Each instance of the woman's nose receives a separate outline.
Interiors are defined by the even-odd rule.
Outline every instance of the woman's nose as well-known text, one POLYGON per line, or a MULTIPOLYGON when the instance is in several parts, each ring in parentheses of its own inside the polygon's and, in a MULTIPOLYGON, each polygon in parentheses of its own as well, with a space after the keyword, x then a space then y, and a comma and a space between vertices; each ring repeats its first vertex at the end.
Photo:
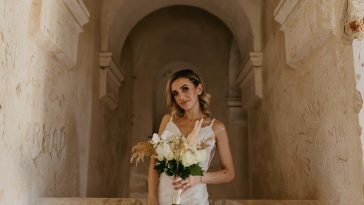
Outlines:
POLYGON ((181 93, 181 94, 178 95, 178 99, 180 100, 184 100, 185 99, 185 95, 181 93))

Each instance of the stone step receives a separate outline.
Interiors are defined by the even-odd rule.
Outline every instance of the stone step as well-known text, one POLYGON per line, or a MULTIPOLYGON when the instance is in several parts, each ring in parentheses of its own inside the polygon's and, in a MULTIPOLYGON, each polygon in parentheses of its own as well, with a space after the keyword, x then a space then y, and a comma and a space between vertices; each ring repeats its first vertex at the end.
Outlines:
MULTIPOLYGON (((37 202, 33 205, 147 205, 146 199, 124 198, 39 198, 37 202)), ((315 200, 235 200, 217 199, 215 200, 210 200, 210 205, 320 205, 319 201, 315 200)))

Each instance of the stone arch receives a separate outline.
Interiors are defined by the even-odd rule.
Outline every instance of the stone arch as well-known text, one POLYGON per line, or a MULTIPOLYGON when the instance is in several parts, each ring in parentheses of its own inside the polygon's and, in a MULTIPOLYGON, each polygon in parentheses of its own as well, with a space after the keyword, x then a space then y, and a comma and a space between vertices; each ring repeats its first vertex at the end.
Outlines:
POLYGON ((143 0, 138 2, 134 1, 121 0, 121 1, 110 0, 104 2, 102 10, 102 23, 101 27, 102 31, 101 38, 101 51, 111 51, 116 61, 120 61, 120 55, 126 39, 130 32, 138 22, 149 14, 159 9, 165 8, 170 6, 181 5, 196 7, 204 10, 220 19, 229 28, 237 42, 243 62, 248 60, 248 54, 252 51, 259 52, 262 48, 261 25, 261 1, 246 0, 240 1, 234 1, 228 4, 218 0, 184 0, 162 1, 153 1, 143 0), (123 19, 127 19, 127 21, 123 21, 123 19))

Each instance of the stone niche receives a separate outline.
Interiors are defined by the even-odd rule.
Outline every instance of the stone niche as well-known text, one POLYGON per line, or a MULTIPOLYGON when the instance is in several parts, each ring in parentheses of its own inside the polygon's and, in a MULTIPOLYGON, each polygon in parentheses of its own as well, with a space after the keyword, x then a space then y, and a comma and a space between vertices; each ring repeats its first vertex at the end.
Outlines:
POLYGON ((31 38, 40 46, 52 55, 61 63, 70 68, 76 64, 77 60, 78 41, 79 33, 83 31, 82 26, 88 22, 90 15, 82 0, 33 0, 33 6, 31 15, 32 23, 30 33, 31 38))

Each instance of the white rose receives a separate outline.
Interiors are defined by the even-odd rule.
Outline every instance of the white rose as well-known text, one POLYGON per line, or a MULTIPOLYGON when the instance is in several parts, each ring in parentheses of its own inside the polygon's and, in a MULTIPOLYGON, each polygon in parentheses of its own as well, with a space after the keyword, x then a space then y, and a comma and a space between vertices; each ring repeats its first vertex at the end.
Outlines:
POLYGON ((194 164, 199 163, 198 159, 194 152, 190 150, 189 150, 185 152, 182 157, 182 164, 186 167, 190 166, 194 164))
POLYGON ((153 133, 151 141, 152 144, 157 144, 160 140, 159 136, 157 135, 159 134, 153 133))
POLYGON ((198 162, 201 162, 205 160, 206 156, 206 151, 204 150, 197 150, 195 153, 195 154, 197 158, 198 162))
POLYGON ((165 143, 161 143, 157 145, 156 150, 158 160, 162 161, 162 160, 170 158, 171 154, 171 149, 169 144, 165 143))

